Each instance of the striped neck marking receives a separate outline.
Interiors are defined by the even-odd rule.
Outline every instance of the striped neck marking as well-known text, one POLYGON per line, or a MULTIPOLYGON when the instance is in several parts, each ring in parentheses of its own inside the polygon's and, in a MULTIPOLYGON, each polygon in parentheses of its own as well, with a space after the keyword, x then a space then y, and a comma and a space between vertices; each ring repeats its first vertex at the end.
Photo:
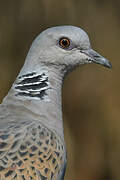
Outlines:
POLYGON ((21 96, 22 97, 29 99, 46 100, 47 100, 47 90, 50 89, 51 89, 50 84, 48 80, 48 76, 46 72, 42 72, 39 74, 35 72, 31 72, 33 73, 26 74, 18 77, 17 83, 14 86, 15 90, 17 91, 16 96, 19 97, 21 96))

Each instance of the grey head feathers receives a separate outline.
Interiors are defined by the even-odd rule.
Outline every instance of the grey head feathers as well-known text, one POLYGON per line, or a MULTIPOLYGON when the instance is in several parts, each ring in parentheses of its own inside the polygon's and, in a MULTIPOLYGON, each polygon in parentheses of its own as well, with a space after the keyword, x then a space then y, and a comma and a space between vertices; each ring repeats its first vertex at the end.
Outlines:
POLYGON ((108 61, 108 60, 103 57, 96 52, 92 50, 90 43, 89 38, 85 31, 84 31, 80 28, 72 26, 59 26, 55 27, 49 28, 41 33, 34 41, 27 56, 25 65, 26 64, 25 68, 27 69, 27 67, 31 68, 35 68, 39 69, 41 65, 59 65, 59 67, 64 68, 67 72, 67 67, 71 68, 72 69, 78 65, 90 63, 98 63, 108 67, 111 67, 111 65, 108 61), (66 38, 70 40, 70 44, 69 47, 65 48, 61 48, 59 44, 59 42, 61 38, 66 38))

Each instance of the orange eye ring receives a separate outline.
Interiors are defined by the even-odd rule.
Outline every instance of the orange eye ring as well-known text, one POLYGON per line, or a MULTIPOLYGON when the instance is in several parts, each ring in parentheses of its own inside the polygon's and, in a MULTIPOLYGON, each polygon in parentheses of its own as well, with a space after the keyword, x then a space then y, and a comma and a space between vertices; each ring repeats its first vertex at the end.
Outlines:
POLYGON ((59 42, 59 45, 63 48, 68 48, 70 45, 70 40, 69 39, 64 37, 65 38, 61 38, 59 42))

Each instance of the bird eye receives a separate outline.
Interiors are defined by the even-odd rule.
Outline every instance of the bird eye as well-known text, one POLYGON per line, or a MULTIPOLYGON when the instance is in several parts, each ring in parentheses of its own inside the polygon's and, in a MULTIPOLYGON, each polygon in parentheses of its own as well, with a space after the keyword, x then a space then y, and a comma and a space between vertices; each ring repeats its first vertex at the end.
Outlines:
POLYGON ((70 45, 70 40, 67 38, 61 38, 59 42, 59 45, 63 48, 68 48, 70 45))

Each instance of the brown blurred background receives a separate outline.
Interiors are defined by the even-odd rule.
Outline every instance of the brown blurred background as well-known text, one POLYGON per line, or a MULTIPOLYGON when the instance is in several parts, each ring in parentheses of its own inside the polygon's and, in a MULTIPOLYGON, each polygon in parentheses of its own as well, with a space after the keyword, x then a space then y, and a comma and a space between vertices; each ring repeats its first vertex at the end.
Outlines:
POLYGON ((5 96, 24 62, 26 55, 33 40, 40 32, 48 27, 59 25, 75 25, 81 27, 89 34, 93 48, 110 60, 113 66, 113 70, 106 69, 103 67, 96 65, 87 65, 78 69, 66 78, 63 89, 63 105, 65 132, 65 137, 67 145, 68 155, 68 165, 65 180, 120 180, 120 1, 118 0, 68 0, 24 0, 14 1, 16 0, 4 1, 0 0, 0 101, 5 96))

